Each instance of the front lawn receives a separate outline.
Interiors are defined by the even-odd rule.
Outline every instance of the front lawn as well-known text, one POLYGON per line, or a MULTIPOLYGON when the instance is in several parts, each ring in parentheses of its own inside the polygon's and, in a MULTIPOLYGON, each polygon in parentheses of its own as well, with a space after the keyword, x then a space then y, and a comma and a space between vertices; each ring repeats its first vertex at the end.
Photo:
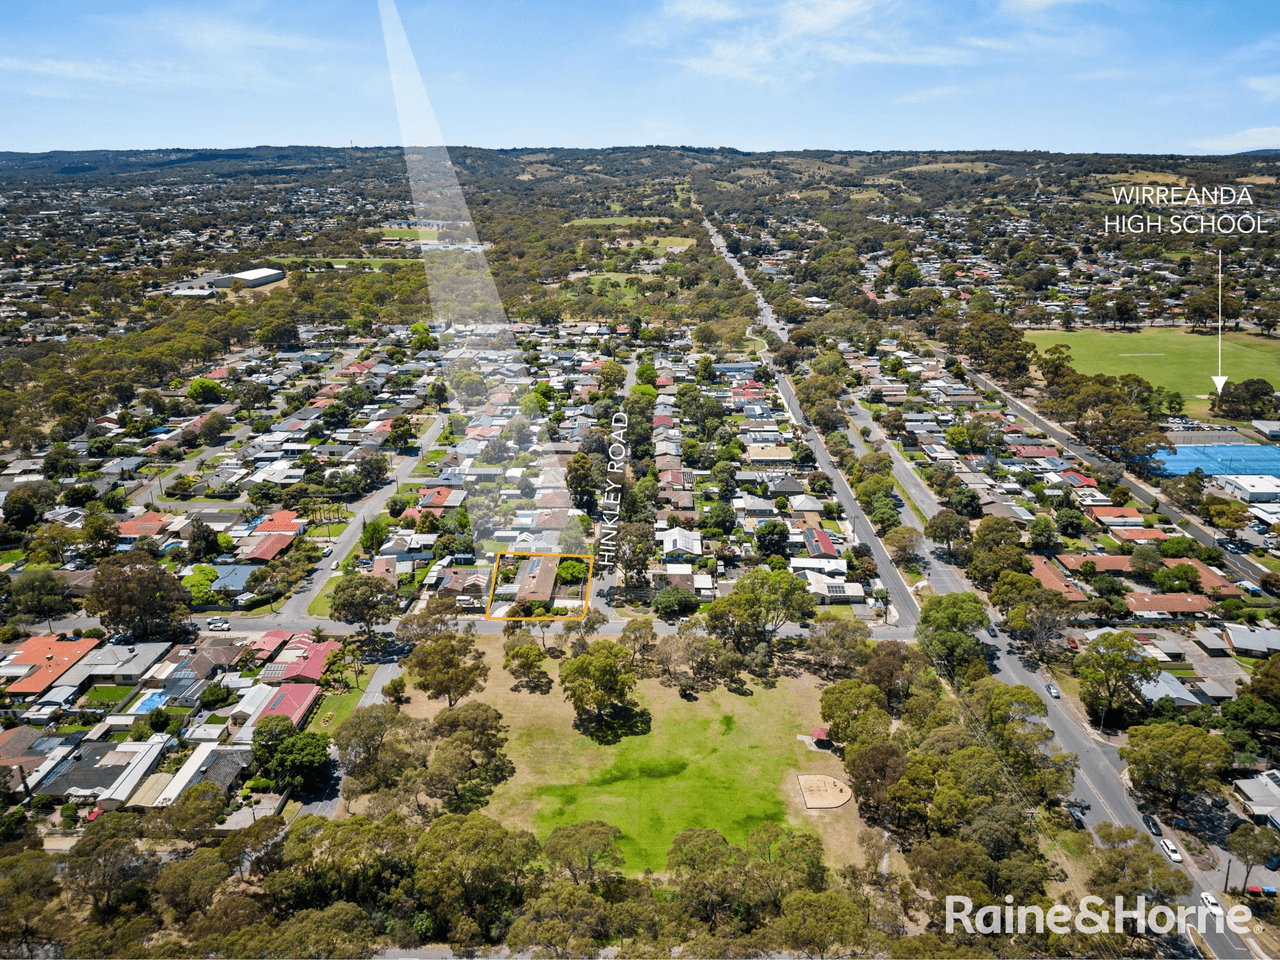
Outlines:
POLYGON ((333 593, 340 576, 333 576, 328 579, 322 589, 308 605, 307 612, 309 616, 326 618, 330 616, 333 593))
POLYGON ((328 696, 317 707, 307 727, 308 731, 320 733, 332 734, 333 730, 354 711, 363 693, 360 689, 345 694, 328 696))

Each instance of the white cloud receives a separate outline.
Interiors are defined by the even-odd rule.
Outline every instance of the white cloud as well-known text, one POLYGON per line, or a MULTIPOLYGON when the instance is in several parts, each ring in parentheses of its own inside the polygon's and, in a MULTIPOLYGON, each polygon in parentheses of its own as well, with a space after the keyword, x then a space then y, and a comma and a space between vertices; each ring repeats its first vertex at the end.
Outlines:
POLYGON ((1245 86, 1263 95, 1265 100, 1273 100, 1280 96, 1280 74, 1271 74, 1273 75, 1248 77, 1244 79, 1245 86))
POLYGON ((1119 68, 1102 68, 1097 70, 1080 72, 1071 76, 1071 80, 1086 82, 1114 82, 1129 79, 1132 75, 1131 71, 1119 68))
POLYGON ((744 35, 737 38, 711 41, 703 55, 684 58, 677 61, 690 69, 705 75, 730 80, 758 82, 768 82, 782 78, 773 70, 774 50, 772 42, 757 36, 744 35))
POLYGON ((1017 15, 1031 13, 1058 5, 1080 2, 1080 0, 1002 0, 997 12, 1003 14, 1013 14, 1017 15))
POLYGON ((0 72, 51 77, 67 80, 86 80, 101 82, 115 78, 114 71, 105 64, 44 57, 18 57, 7 55, 0 55, 0 72))
POLYGON ((902 94, 895 99, 900 103, 915 103, 929 101, 952 96, 963 92, 963 88, 956 86, 936 86, 902 94))
POLYGON ((1280 126, 1250 128, 1239 132, 1218 137, 1192 141, 1191 146, 1198 150, 1214 154, 1229 154, 1259 149, 1280 148, 1280 126))
POLYGON ((853 18, 866 19, 875 11, 876 4, 870 0, 788 0, 777 12, 782 34, 788 37, 823 35, 842 28, 853 18))
POLYGON ((110 51, 111 57, 92 55, 80 58, 57 54, 50 50, 26 51, 11 47, 0 55, 0 73, 11 88, 19 86, 32 95, 48 97, 97 97, 104 90, 161 86, 203 90, 230 89, 277 93, 313 87, 317 73, 331 68, 340 44, 304 33, 278 30, 246 19, 166 10, 142 15, 127 13, 94 18, 98 33, 103 39, 94 49, 110 51))
POLYGON ((726 0, 665 0, 663 7, 663 14, 675 19, 685 20, 726 21, 740 18, 743 14, 742 9, 726 0))
MULTIPOLYGON (((948 9, 898 0, 665 0, 656 15, 631 20, 624 42, 666 50, 672 62, 694 73, 731 82, 789 88, 843 68, 866 66, 969 67, 984 73, 1003 64, 1037 66, 1048 58, 1068 66, 1092 67, 1097 51, 1107 48, 1109 39, 1097 25, 1029 27, 1005 17, 952 17, 948 9)), ((925 91, 955 78, 924 76, 917 80, 925 91)), ((1026 0, 1042 6, 1078 0, 1026 0)))
POLYGON ((628 41, 672 49, 673 61, 697 73, 737 82, 793 85, 815 77, 824 65, 903 64, 933 66, 956 65, 973 61, 974 52, 960 47, 933 44, 913 34, 910 23, 919 17, 919 10, 901 0, 786 0, 777 4, 730 4, 723 0, 668 0, 657 17, 635 21, 628 41), (700 30, 689 31, 692 19, 701 19, 700 30))

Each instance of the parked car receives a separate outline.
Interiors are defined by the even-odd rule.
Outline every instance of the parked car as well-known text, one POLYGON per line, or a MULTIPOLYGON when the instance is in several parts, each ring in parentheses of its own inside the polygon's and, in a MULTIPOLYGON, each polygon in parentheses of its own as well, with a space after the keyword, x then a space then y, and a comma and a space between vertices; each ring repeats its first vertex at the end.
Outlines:
POLYGON ((1158 837, 1162 836, 1162 830, 1157 820, 1149 814, 1142 817, 1143 823, 1152 835, 1158 837))
POLYGON ((987 630, 990 637, 994 638, 998 637, 998 633, 997 629, 995 625, 988 625, 987 630))
POLYGON ((326 546, 322 551, 322 556, 327 557, 331 555, 333 551, 332 546, 326 546))
POLYGON ((1069 637, 1066 642, 1069 649, 1075 651, 1079 649, 1079 645, 1078 641, 1074 638, 1069 637))
POLYGON ((1060 693, 1057 687, 1052 683, 1047 683, 1045 689, 1053 699, 1060 699, 1060 693))
POLYGON ((337 558, 331 562, 330 567, 331 570, 336 570, 339 568, 340 562, 337 558))
POLYGON ((1183 857, 1175 844, 1167 838, 1160 840, 1160 847, 1171 862, 1178 863, 1183 862, 1183 857))
POLYGON ((1081 830, 1086 829, 1086 825, 1083 818, 1083 814, 1080 808, 1075 806, 1068 806, 1067 810, 1076 829, 1081 830))
POLYGON ((1212 916, 1223 916, 1224 912, 1220 904, 1212 894, 1208 892, 1202 892, 1200 896, 1200 901, 1212 916))

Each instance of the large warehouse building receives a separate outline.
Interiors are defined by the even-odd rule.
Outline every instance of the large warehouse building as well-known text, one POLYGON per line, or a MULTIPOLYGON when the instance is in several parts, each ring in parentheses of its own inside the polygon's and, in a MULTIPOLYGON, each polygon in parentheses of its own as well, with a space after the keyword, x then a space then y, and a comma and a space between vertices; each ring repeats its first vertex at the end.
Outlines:
POLYGON ((215 288, 228 288, 239 279, 245 288, 252 288, 283 280, 285 276, 284 272, 278 269, 264 267, 219 277, 212 282, 215 288))

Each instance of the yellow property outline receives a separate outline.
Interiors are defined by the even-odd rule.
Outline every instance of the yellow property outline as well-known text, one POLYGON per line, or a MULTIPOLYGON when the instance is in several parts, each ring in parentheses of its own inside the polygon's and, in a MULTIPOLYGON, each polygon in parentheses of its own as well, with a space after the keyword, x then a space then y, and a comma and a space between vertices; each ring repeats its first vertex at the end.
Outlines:
POLYGON ((518 621, 549 621, 566 622, 584 619, 589 606, 590 590, 592 580, 594 559, 592 555, 584 555, 547 552, 541 553, 521 553, 513 551, 498 551, 494 562, 492 582, 484 619, 503 622, 518 621), (512 617, 492 617, 490 613, 497 584, 497 577, 503 555, 515 557, 554 557, 562 559, 581 559, 587 561, 587 573, 584 582, 585 590, 582 613, 578 616, 512 617))

